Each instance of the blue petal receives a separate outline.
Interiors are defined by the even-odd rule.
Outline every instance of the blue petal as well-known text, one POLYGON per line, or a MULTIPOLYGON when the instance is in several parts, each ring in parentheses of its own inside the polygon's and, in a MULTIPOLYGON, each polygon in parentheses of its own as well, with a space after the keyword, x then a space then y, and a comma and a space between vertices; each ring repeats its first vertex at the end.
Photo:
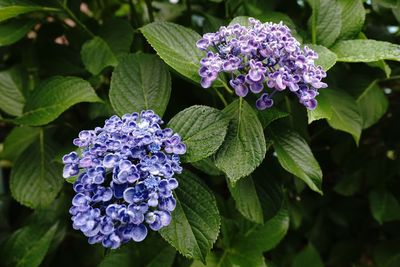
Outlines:
POLYGON ((137 226, 132 227, 131 236, 132 240, 136 242, 140 242, 144 240, 146 238, 148 230, 147 229, 145 225, 141 224, 137 226))

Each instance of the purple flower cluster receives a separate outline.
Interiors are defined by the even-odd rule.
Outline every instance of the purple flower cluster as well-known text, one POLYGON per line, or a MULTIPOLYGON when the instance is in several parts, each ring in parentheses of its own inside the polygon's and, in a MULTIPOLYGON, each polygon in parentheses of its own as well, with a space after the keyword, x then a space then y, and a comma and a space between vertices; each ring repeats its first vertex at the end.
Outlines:
POLYGON ((260 111, 273 106, 272 96, 277 92, 288 89, 298 97, 300 103, 312 110, 316 108, 317 104, 315 98, 318 94, 318 89, 327 87, 327 83, 320 81, 327 76, 321 66, 315 66, 314 62, 318 57, 317 53, 307 47, 301 48, 300 43, 292 36, 289 28, 281 23, 263 23, 253 18, 249 18, 250 26, 246 27, 236 24, 227 27, 223 26, 215 33, 206 33, 197 43, 198 48, 207 52, 205 57, 201 59, 199 72, 202 87, 209 88, 221 72, 230 74, 230 84, 238 96, 245 97, 250 91, 255 94, 261 94, 256 102, 256 106, 260 111))
POLYGON ((151 109, 140 113, 127 114, 121 117, 113 116, 105 121, 104 127, 97 127, 93 130, 87 130, 81 131, 73 143, 80 148, 80 153, 72 152, 63 157, 64 168, 63 177, 67 178, 78 175, 72 187, 76 193, 72 201, 70 212, 73 222, 73 228, 82 231, 89 239, 89 244, 100 243, 105 247, 114 249, 131 240, 139 242, 145 239, 149 228, 156 231, 168 225, 171 220, 171 212, 175 209, 176 201, 173 195, 173 190, 178 187, 178 182, 174 177, 174 173, 181 173, 182 169, 179 156, 186 152, 186 147, 181 141, 180 136, 168 128, 161 130, 162 121, 151 109))

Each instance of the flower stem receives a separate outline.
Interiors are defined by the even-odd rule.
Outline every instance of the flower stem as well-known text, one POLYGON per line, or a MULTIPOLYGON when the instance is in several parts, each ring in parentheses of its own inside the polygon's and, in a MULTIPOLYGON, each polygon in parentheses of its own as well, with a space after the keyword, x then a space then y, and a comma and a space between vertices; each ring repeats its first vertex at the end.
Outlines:
POLYGON ((89 35, 92 37, 96 37, 95 36, 76 16, 67 5, 65 1, 63 3, 60 1, 58 1, 58 3, 63 10, 71 19, 76 22, 78 26, 89 35))
POLYGON ((154 17, 152 4, 152 0, 145 0, 146 6, 147 6, 147 10, 149 18, 150 23, 151 22, 154 22, 154 17))
POLYGON ((233 94, 233 90, 230 88, 229 87, 225 82, 220 79, 219 80, 222 84, 223 86, 229 94, 233 94))
POLYGON ((225 107, 229 105, 228 104, 226 100, 219 90, 216 88, 214 88, 216 93, 220 99, 222 103, 223 103, 225 107))

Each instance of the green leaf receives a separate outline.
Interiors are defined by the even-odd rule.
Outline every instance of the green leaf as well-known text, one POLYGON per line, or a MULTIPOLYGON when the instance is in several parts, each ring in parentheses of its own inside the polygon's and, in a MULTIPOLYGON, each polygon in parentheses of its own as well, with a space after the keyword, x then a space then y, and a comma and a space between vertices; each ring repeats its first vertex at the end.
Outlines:
POLYGON ((237 234, 236 243, 234 243, 233 248, 242 251, 266 252, 274 248, 283 238, 286 234, 288 230, 289 226, 289 217, 288 213, 286 209, 281 209, 274 217, 266 222, 262 225, 251 223, 247 224, 241 232, 237 234))
POLYGON ((312 267, 324 267, 324 265, 320 256, 318 252, 312 244, 308 244, 305 248, 294 257, 292 267, 305 267, 303 266, 312 267))
POLYGON ((222 253, 211 252, 207 257, 206 261, 206 265, 199 261, 194 261, 190 267, 235 267, 239 266, 254 267, 266 267, 264 256, 259 252, 255 252, 250 250, 246 251, 230 250, 224 250, 224 252, 222 253))
POLYGON ((321 194, 322 194, 321 188, 322 180, 322 172, 318 163, 314 157, 310 148, 305 140, 297 133, 287 128, 274 126, 269 128, 269 133, 276 153, 281 166, 287 171, 301 179, 313 190, 321 194))
POLYGON ((184 171, 181 175, 177 175, 180 186, 175 190, 176 194, 177 205, 172 214, 173 219, 170 225, 160 231, 161 235, 184 256, 200 260, 204 262, 207 255, 211 249, 218 236, 220 224, 220 217, 215 199, 213 194, 200 179, 188 171, 184 171))
POLYGON ((234 200, 235 200, 236 206, 238 210, 244 217, 253 222, 262 224, 264 222, 263 215, 263 211, 261 205, 260 200, 257 194, 255 184, 251 175, 241 179, 233 185, 228 181, 228 187, 234 200))
POLYGON ((28 225, 14 232, 6 242, 4 245, 2 254, 2 263, 7 266, 20 267, 36 267, 40 265, 44 258, 56 233, 58 226, 58 222, 49 228, 45 225, 37 224, 28 225))
POLYGON ((312 110, 307 110, 308 116, 308 122, 309 124, 313 122, 314 121, 321 119, 325 119, 329 120, 332 118, 333 114, 333 110, 330 102, 329 101, 328 97, 325 95, 324 90, 320 90, 318 95, 316 99, 318 102, 316 109, 312 110))
POLYGON ((385 222, 396 220, 400 220, 400 205, 397 199, 390 192, 386 191, 377 190, 370 192, 369 197, 371 211, 374 218, 381 224, 385 222))
POLYGON ((4 142, 4 148, 0 155, 0 157, 13 161, 39 136, 40 128, 28 127, 17 127, 13 129, 7 137, 4 142))
POLYGON ((289 116, 289 113, 280 110, 274 106, 265 111, 258 111, 258 117, 262 125, 263 129, 264 129, 271 123, 276 120, 289 116))
POLYGON ((339 36, 341 29, 341 11, 340 7, 336 1, 326 0, 308 0, 309 3, 312 9, 312 14, 309 21, 311 29, 312 39, 312 44, 320 44, 324 46, 329 47, 333 44, 339 36))
POLYGON ((227 175, 231 183, 234 183, 243 177, 247 176, 253 172, 257 166, 259 166, 265 157, 266 149, 266 144, 262 126, 255 112, 245 100, 241 98, 228 105, 223 111, 231 120, 225 140, 216 155, 216 166, 227 175))
POLYGON ((341 9, 341 15, 342 25, 339 37, 339 39, 351 39, 356 37, 361 31, 364 24, 366 12, 365 11, 362 0, 338 0, 338 3, 341 9))
POLYGON ((164 64, 157 56, 148 54, 130 54, 122 59, 120 63, 115 69, 112 76, 109 96, 111 104, 115 111, 121 116, 127 113, 138 112, 144 110, 151 109, 161 116, 164 114, 169 101, 171 90, 171 80, 169 72, 164 64))
POLYGON ((305 45, 307 46, 313 50, 318 53, 318 58, 315 62, 316 65, 320 65, 325 71, 327 71, 336 64, 337 57, 336 54, 327 48, 321 45, 318 45, 309 44, 305 45))
POLYGON ((10 45, 18 41, 24 37, 36 23, 34 20, 11 20, 0 24, 0 46, 3 46, 10 45))
POLYGON ((121 19, 109 19, 103 24, 99 30, 99 35, 108 45, 112 51, 115 56, 119 59, 120 57, 124 56, 129 53, 131 45, 133 41, 134 35, 134 31, 132 27, 127 20, 121 19))
POLYGON ((374 82, 367 87, 362 94, 358 96, 357 100, 357 104, 362 118, 363 124, 363 129, 367 128, 378 122, 381 117, 385 114, 388 108, 388 100, 383 91, 379 86, 375 80, 374 82))
POLYGON ((215 165, 215 163, 213 158, 212 156, 195 162, 191 162, 192 166, 198 169, 207 174, 212 176, 216 176, 223 175, 223 174, 215 165))
POLYGON ((203 56, 203 52, 196 48, 196 43, 201 37, 200 35, 192 30, 176 24, 167 22, 154 22, 141 28, 140 30, 150 44, 156 51, 159 56, 170 66, 179 73, 185 77, 197 83, 200 81, 200 76, 197 74, 200 67, 200 60, 203 56))
POLYGON ((44 141, 43 130, 40 131, 38 140, 27 148, 16 160, 11 173, 10 182, 10 188, 13 198, 25 206, 32 208, 40 208, 45 207, 51 203, 57 195, 61 188, 63 183, 63 179, 61 176, 61 170, 57 164, 53 161, 55 153, 51 145, 44 141))
POLYGON ((98 75, 103 69, 109 66, 115 67, 119 63, 116 57, 111 49, 105 41, 99 37, 95 37, 89 40, 82 45, 81 53, 82 61, 86 68, 90 73, 94 75, 98 75))
POLYGON ((400 45, 382 41, 370 40, 364 40, 360 39, 358 40, 349 40, 337 42, 331 49, 338 57, 337 61, 346 62, 371 62, 381 60, 389 60, 400 61, 400 45))
POLYGON ((32 93, 25 106, 23 115, 15 120, 17 123, 26 125, 35 126, 47 124, 56 119, 61 114, 70 107, 81 102, 101 102, 88 82, 80 78, 74 77, 65 77, 57 76, 46 80, 40 84, 32 93))
POLYGON ((13 68, 8 70, 0 72, 0 109, 9 114, 15 116, 19 116, 22 114, 23 108, 25 102, 25 98, 23 94, 24 89, 24 78, 21 72, 18 68, 13 68))
POLYGON ((158 266, 169 267, 173 266, 174 261, 176 253, 175 249, 166 243, 161 237, 149 234, 149 235, 144 241, 137 244, 133 243, 128 244, 124 246, 117 250, 114 250, 107 254, 98 266, 101 267, 111 267, 115 266, 122 267, 138 266, 149 267, 156 267, 158 266))
POLYGON ((258 198, 261 204, 263 212, 263 221, 266 221, 272 218, 282 209, 284 202, 284 198, 282 182, 280 178, 276 176, 276 172, 271 170, 268 162, 264 162, 252 175, 258 198))
POLYGON ((14 0, 1 0, 0 3, 0 22, 15 17, 19 15, 36 11, 59 11, 56 8, 40 6, 28 1, 14 0))
POLYGON ((182 159, 187 162, 194 162, 208 157, 216 152, 224 140, 229 122, 222 112, 214 108, 206 106, 197 106, 192 106, 180 112, 173 117, 167 126, 171 128, 181 136, 183 142, 187 148, 187 152, 182 159))
POLYGON ((357 104, 354 98, 344 91, 337 89, 328 89, 326 90, 321 90, 320 93, 322 95, 324 94, 332 110, 332 115, 328 122, 331 127, 335 129, 341 130, 347 132, 351 134, 358 145, 362 129, 362 118, 359 113, 357 104))

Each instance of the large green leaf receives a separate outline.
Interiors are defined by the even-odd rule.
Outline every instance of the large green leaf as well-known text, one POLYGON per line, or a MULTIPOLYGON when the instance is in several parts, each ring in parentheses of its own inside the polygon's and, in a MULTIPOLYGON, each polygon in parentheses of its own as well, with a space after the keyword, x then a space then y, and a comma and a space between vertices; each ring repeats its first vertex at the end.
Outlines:
POLYGON ((310 148, 305 140, 297 133, 287 128, 274 126, 269 128, 269 133, 276 153, 281 166, 287 171, 301 179, 313 190, 322 194, 321 188, 322 180, 322 172, 318 163, 314 157, 310 148))
POLYGON ((173 219, 170 225, 160 231, 161 235, 165 239, 182 254, 187 257, 198 259, 204 262, 207 255, 211 249, 218 236, 220 224, 220 217, 214 196, 213 194, 200 179, 188 171, 184 171, 181 175, 177 175, 180 186, 175 190, 176 194, 177 205, 172 215, 173 219))
POLYGON ((383 91, 379 86, 375 80, 374 82, 367 87, 357 98, 357 102, 359 109, 363 122, 363 129, 367 128, 371 126, 377 122, 386 112, 388 107, 388 100, 383 91))
POLYGON ((26 35, 30 29, 34 26, 36 22, 33 20, 12 20, 0 24, 0 46, 4 46, 12 44, 18 41, 26 35))
POLYGON ((274 217, 263 224, 263 225, 251 223, 246 223, 241 230, 235 237, 235 241, 233 245, 233 248, 243 251, 265 252, 270 250, 274 248, 283 238, 286 234, 288 230, 289 226, 289 217, 288 213, 286 209, 282 208, 274 217))
POLYGON ((234 183, 243 177, 247 176, 253 172, 256 167, 260 165, 265 156, 266 150, 266 144, 262 126, 255 112, 246 101, 241 98, 228 105, 223 111, 231 120, 225 140, 216 155, 216 166, 226 174, 232 184, 234 183))
POLYGON ((13 161, 38 137, 40 132, 40 128, 28 127, 25 126, 21 127, 17 127, 12 130, 7 137, 4 142, 4 150, 0 153, 0 157, 13 161))
POLYGON ((337 42, 331 49, 335 54, 336 52, 338 58, 337 61, 348 62, 371 62, 385 59, 388 60, 400 61, 400 45, 382 41, 370 40, 366 40, 360 39, 358 40, 348 40, 337 42))
POLYGON ((364 24, 366 12, 365 11, 362 0, 338 0, 338 3, 341 9, 341 15, 342 25, 339 37, 339 39, 350 39, 356 37, 361 31, 364 24))
POLYGON ((321 95, 324 94, 324 96, 327 100, 332 110, 332 114, 330 119, 328 119, 328 122, 331 127, 340 130, 350 133, 358 144, 360 137, 362 129, 362 118, 359 112, 357 104, 354 98, 342 90, 336 89, 328 89, 326 90, 321 90, 321 95))
POLYGON ((2 265, 13 267, 36 267, 40 265, 44 258, 56 233, 58 226, 58 222, 49 228, 45 225, 37 224, 28 225, 14 232, 6 242, 4 245, 2 253, 2 265))
POLYGON ((70 107, 81 102, 101 102, 88 82, 80 78, 74 77, 66 77, 56 76, 41 83, 32 93, 25 106, 23 115, 15 120, 17 123, 26 125, 37 126, 46 124, 54 120, 62 113, 70 107))
POLYGON ((303 266, 312 267, 324 267, 324 265, 320 256, 318 252, 315 247, 311 244, 308 244, 305 248, 294 257, 292 267, 305 267, 303 266))
POLYGON ((143 34, 152 47, 156 50, 157 54, 170 66, 179 73, 193 81, 199 82, 201 77, 197 74, 200 67, 200 60, 203 56, 203 52, 196 48, 196 43, 201 37, 200 35, 192 30, 176 24, 167 22, 155 22, 145 26, 140 29, 143 34))
POLYGON ((229 122, 229 121, 221 111, 207 106, 200 106, 196 105, 188 108, 180 112, 173 117, 167 126, 171 128, 181 136, 182 140, 187 147, 187 152, 182 159, 187 162, 194 162, 208 157, 216 152, 224 140, 229 122))
POLYGON ((138 112, 142 110, 152 109, 161 117, 164 113, 169 101, 171 90, 171 80, 169 72, 164 64, 157 56, 148 54, 130 54, 122 59, 120 63, 115 69, 112 76, 110 90, 110 102, 117 114, 122 115, 127 113, 138 112))
POLYGON ((388 191, 377 190, 370 192, 369 197, 371 211, 374 218, 381 224, 388 221, 399 220, 400 218, 400 205, 397 199, 388 191))
POLYGON ((29 1, 15 0, 1 0, 0 3, 0 22, 17 16, 23 14, 32 12, 37 11, 58 11, 58 9, 50 7, 46 7, 35 4, 29 1))
POLYGON ((0 109, 9 114, 14 116, 18 116, 22 114, 23 108, 25 101, 25 97, 23 93, 24 89, 23 90, 24 84, 24 78, 21 72, 18 68, 13 68, 8 70, 0 72, 0 109))
POLYGON ((337 58, 336 54, 327 48, 321 45, 306 44, 308 45, 305 45, 312 49, 316 52, 318 53, 318 58, 315 62, 316 65, 320 65, 325 71, 327 71, 332 67, 335 65, 337 58))
POLYGON ((55 153, 51 145, 46 142, 45 143, 43 130, 40 131, 38 140, 28 147, 16 160, 11 173, 10 182, 10 187, 12 195, 17 201, 26 206, 32 208, 40 208, 49 205, 57 195, 61 188, 63 183, 63 179, 61 176, 61 168, 53 161, 55 153))
POLYGON ((262 224, 264 221, 262 208, 253 179, 250 175, 246 177, 241 179, 233 185, 228 181, 228 186, 232 196, 235 201, 237 208, 242 215, 246 218, 253 222, 262 224))
POLYGON ((118 60, 109 46, 102 38, 98 37, 93 37, 95 38, 89 40, 82 45, 81 53, 82 61, 88 71, 94 75, 98 74, 105 68, 109 66, 115 67, 118 63, 118 60))
POLYGON ((311 27, 312 41, 315 44, 320 44, 327 47, 331 46, 336 40, 339 36, 341 29, 341 10, 339 5, 336 1, 326 0, 308 0, 308 1, 312 8, 312 14, 309 21, 310 27, 311 27))

